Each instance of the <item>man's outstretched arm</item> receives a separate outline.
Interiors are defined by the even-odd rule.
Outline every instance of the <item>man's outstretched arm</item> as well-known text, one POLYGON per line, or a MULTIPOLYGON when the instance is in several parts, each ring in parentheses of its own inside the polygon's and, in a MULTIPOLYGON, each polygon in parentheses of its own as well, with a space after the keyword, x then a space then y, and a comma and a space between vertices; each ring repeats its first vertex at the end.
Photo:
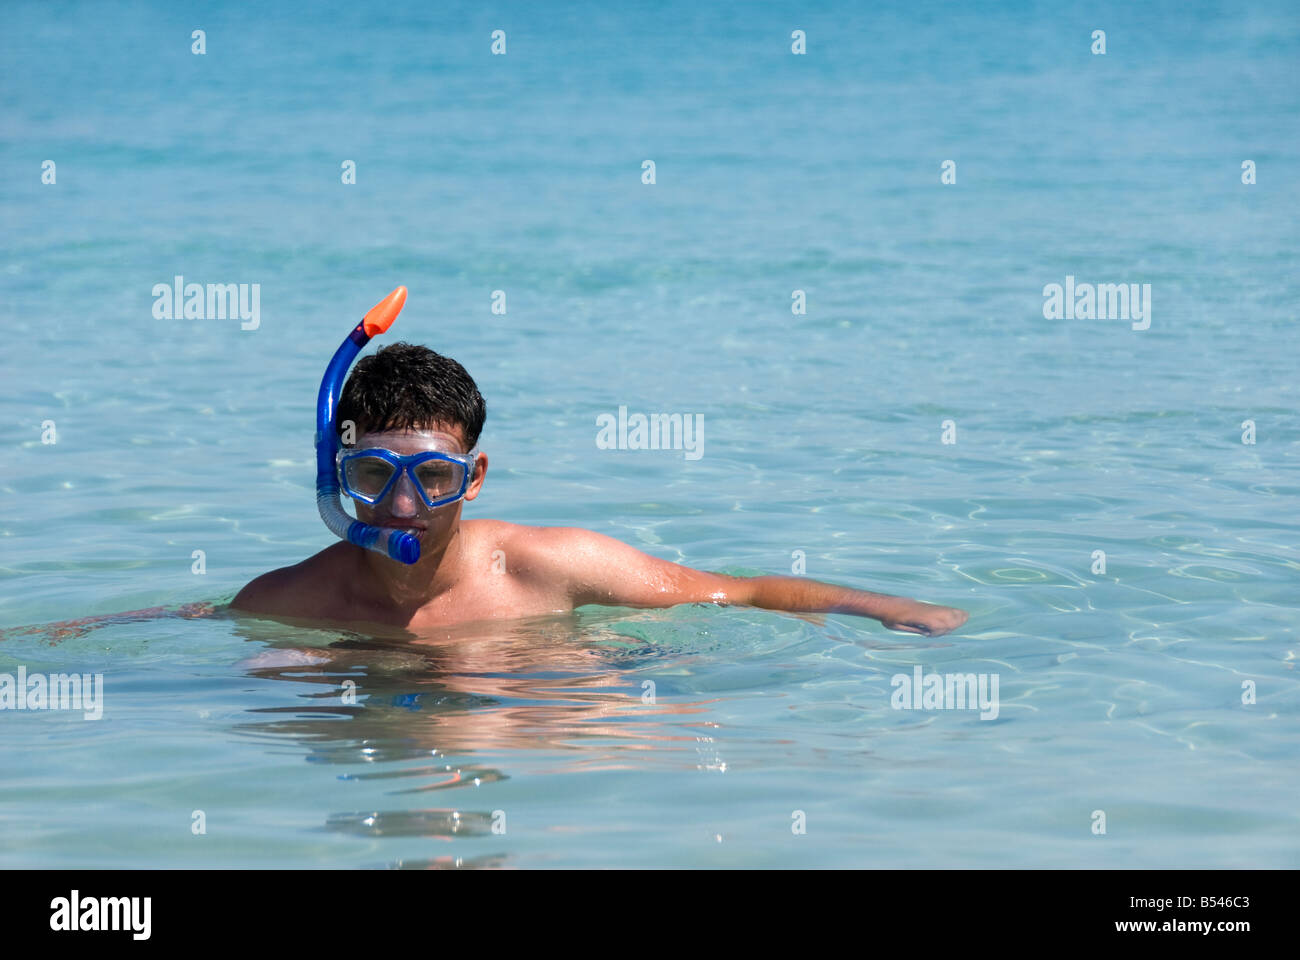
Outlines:
POLYGON ((967 621, 969 614, 960 609, 926 603, 908 598, 875 593, 802 578, 782 576, 763 576, 739 581, 750 588, 749 599, 741 602, 767 609, 797 612, 843 613, 876 619, 889 629, 932 636, 945 634, 959 627, 967 621))
POLYGON ((779 576, 745 578, 705 572, 655 558, 615 539, 581 528, 548 528, 535 544, 547 553, 546 564, 562 582, 574 606, 593 604, 644 607, 663 607, 696 602, 744 605, 795 613, 844 613, 876 619, 889 629, 932 636, 948 633, 965 623, 969 614, 959 609, 924 603, 907 598, 873 593, 802 578, 779 576))

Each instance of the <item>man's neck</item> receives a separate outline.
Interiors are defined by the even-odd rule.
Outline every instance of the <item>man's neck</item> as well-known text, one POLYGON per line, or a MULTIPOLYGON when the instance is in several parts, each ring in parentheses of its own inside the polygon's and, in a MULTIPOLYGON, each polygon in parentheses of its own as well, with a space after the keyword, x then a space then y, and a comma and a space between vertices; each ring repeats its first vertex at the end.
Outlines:
POLYGON ((421 559, 415 564, 409 565, 390 559, 368 549, 358 548, 363 579, 361 589, 368 601, 378 606, 405 614, 412 614, 454 587, 460 578, 463 538, 458 524, 447 542, 438 549, 430 550, 428 543, 421 543, 421 559))

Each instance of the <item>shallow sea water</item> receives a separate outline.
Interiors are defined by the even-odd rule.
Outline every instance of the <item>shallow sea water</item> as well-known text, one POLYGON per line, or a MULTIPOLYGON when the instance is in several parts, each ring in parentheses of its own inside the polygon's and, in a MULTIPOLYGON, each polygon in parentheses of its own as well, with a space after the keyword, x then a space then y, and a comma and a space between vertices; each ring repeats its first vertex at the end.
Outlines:
POLYGON ((12 337, 0 362, 0 671, 103 673, 105 715, 0 711, 0 866, 391 867, 864 866, 1300 867, 1296 600, 1300 566, 1300 432, 1297 428, 1297 15, 1294 6, 1099 5, 1080 15, 1051 5, 660 6, 621 13, 593 5, 283 7, 277 5, 20 4, 6 7, 0 111, 0 322, 12 337), (586 607, 572 615, 385 637, 240 617, 138 619, 68 636, 29 626, 161 605, 225 601, 258 572, 296 562, 332 542, 314 511, 313 402, 325 361, 362 312, 401 282, 411 299, 389 337, 425 343, 464 362, 488 400, 489 483, 463 516, 593 528, 667 559, 734 574, 789 573, 800 556, 808 577, 967 608, 969 624, 941 639, 889 632, 870 620, 694 606, 655 611, 586 607), (1065 279, 1152 284, 1151 329, 1116 320, 1044 320, 1042 287, 1065 279), (260 283, 260 327, 245 331, 236 320, 154 320, 152 287, 179 274, 199 283, 260 283), (704 415, 704 456, 596 448, 596 417, 628 410, 704 415), (998 674, 1000 715, 891 709, 892 677, 924 672, 998 674), (789 55, 794 28, 809 32, 809 56, 789 55), (495 28, 508 30, 508 55, 487 55, 495 28), (1109 31, 1105 57, 1087 51, 1095 28, 1109 31), (207 55, 188 52, 193 28, 207 29, 207 55), (942 160, 957 161, 957 185, 939 185, 942 160), (1240 183, 1241 160, 1257 161, 1258 184, 1240 183), (807 315, 791 315, 791 291, 807 291, 807 315), (338 182, 345 159, 357 161, 357 184, 338 182), (39 182, 44 159, 57 161, 57 184, 39 182), (654 187, 639 182, 645 158, 658 164, 654 187), (496 289, 508 291, 507 315, 489 310, 496 289))

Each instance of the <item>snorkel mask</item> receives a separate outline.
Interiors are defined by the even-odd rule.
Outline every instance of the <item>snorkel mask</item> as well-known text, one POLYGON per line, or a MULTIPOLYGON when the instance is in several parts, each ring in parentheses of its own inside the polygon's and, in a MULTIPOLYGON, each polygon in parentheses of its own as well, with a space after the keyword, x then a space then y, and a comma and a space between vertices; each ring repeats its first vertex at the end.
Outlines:
POLYGON ((335 409, 348 370, 359 353, 373 337, 387 331, 403 308, 407 295, 407 288, 400 286, 369 311, 338 348, 326 370, 319 390, 315 441, 317 460, 317 503, 320 514, 327 527, 338 537, 408 565, 416 563, 420 556, 420 544, 417 536, 400 529, 374 526, 352 518, 342 508, 340 500, 339 467, 339 437, 335 427, 335 409))
POLYGON ((456 442, 446 434, 416 430, 403 430, 390 433, 369 433, 367 444, 340 448, 337 453, 338 475, 343 493, 360 503, 374 506, 382 502, 408 477, 416 497, 431 510, 463 499, 476 471, 477 446, 466 455, 443 449, 456 442), (387 447, 396 438, 400 438, 401 445, 423 448, 404 456, 387 447))

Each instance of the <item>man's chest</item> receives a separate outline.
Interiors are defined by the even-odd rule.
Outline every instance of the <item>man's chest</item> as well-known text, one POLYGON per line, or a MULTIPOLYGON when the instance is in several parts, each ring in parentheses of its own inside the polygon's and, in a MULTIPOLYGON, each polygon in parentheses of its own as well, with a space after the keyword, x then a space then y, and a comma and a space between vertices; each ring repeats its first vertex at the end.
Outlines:
POLYGON ((489 574, 472 582, 460 584, 422 607, 409 623, 410 628, 428 627, 467 621, 515 618, 548 614, 571 609, 563 597, 551 596, 529 587, 506 574, 489 574))

